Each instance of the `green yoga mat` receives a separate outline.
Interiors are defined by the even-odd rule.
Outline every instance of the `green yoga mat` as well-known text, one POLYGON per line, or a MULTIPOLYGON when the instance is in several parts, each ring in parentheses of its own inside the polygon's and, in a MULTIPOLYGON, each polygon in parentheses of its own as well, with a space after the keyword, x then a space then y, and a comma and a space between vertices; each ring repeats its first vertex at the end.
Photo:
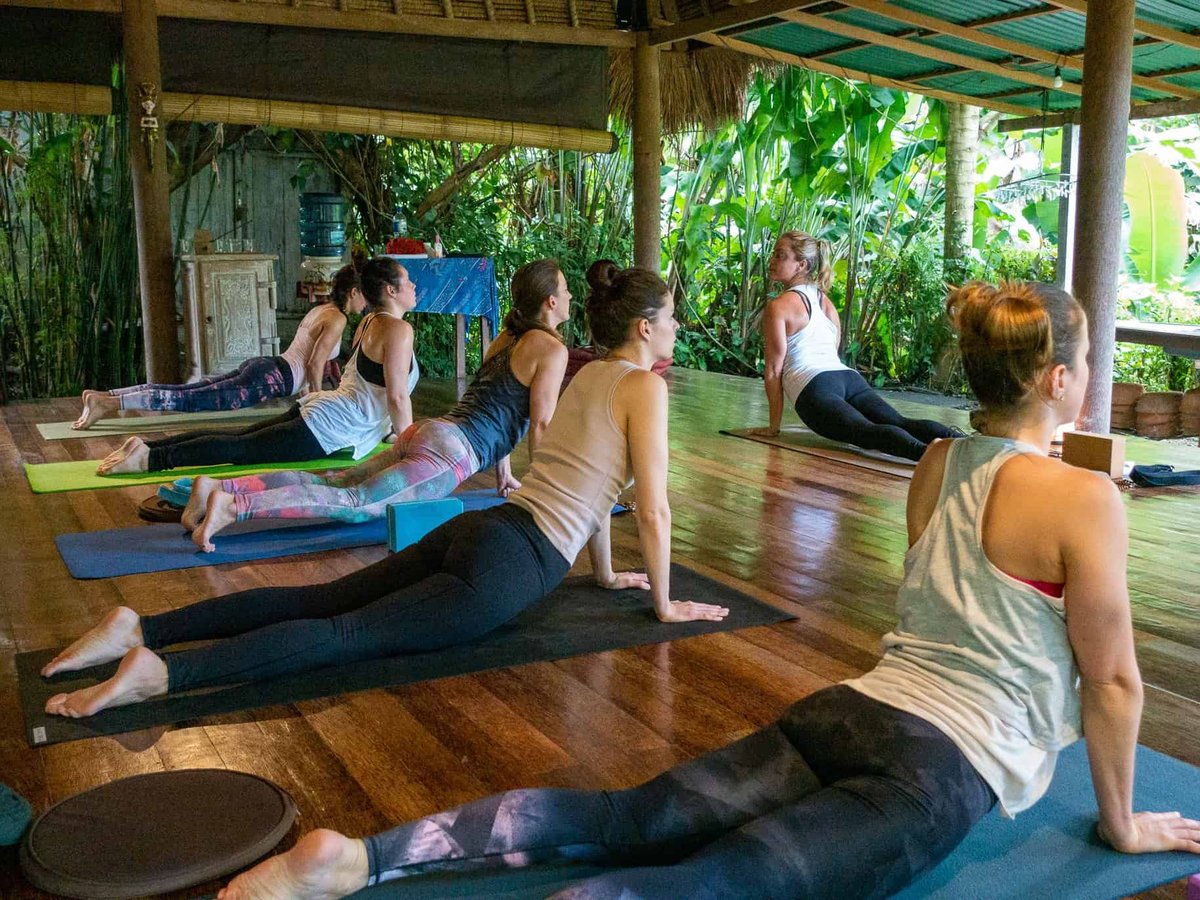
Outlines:
MULTIPOLYGON (((158 484, 181 477, 203 475, 218 477, 230 477, 272 471, 318 471, 348 468, 362 461, 352 459, 348 451, 340 451, 324 459, 297 462, 226 465, 180 468, 155 472, 133 473, 101 476, 95 473, 100 460, 89 460, 23 465, 33 493, 47 493, 158 484)), ((365 459, 391 446, 382 442, 365 459)))
POLYGON ((115 435, 138 434, 187 429, 200 424, 207 428, 236 427, 279 414, 286 410, 287 406, 265 405, 230 411, 204 412, 177 414, 144 415, 103 419, 94 423, 87 430, 73 430, 71 421, 36 424, 38 430, 44 440, 82 439, 115 435))

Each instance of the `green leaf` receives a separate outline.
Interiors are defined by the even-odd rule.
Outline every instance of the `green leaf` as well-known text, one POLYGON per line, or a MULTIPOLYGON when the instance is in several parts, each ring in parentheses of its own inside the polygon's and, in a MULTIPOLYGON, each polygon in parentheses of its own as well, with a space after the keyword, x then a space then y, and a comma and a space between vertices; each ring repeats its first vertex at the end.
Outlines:
POLYGON ((1124 194, 1130 217, 1128 245, 1130 254, 1143 281, 1158 283, 1183 272, 1187 254, 1185 193, 1182 177, 1175 171, 1147 153, 1134 153, 1127 158, 1124 194))

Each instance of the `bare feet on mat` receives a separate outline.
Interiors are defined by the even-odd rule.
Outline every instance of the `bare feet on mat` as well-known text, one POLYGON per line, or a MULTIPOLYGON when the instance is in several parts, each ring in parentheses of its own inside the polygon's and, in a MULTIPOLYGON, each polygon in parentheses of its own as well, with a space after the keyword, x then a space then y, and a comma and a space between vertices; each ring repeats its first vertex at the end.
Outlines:
POLYGON ((236 521, 235 501, 233 495, 220 490, 214 490, 209 495, 203 521, 192 533, 193 540, 199 549, 205 552, 212 552, 216 549, 213 539, 218 532, 236 521))
POLYGON ((127 653, 111 678, 94 686, 69 693, 57 694, 47 701, 45 711, 49 714, 75 718, 91 716, 107 708, 136 703, 168 692, 168 675, 166 665, 160 657, 146 647, 136 647, 127 653))
POLYGON ((193 531, 205 517, 207 509, 208 499, 213 492, 220 490, 221 481, 205 476, 197 476, 193 481, 189 500, 182 514, 181 522, 186 530, 193 531))
POLYGON ((148 471, 149 448, 141 438, 135 436, 129 439, 122 448, 105 458, 97 468, 97 474, 104 475, 144 472, 148 471))
POLYGON ((73 423, 72 428, 78 430, 88 429, 96 420, 109 416, 120 410, 120 400, 104 391, 85 390, 82 395, 83 409, 78 419, 73 423))
POLYGON ((121 659, 132 649, 142 646, 143 641, 139 615, 128 607, 117 607, 106 614, 97 624, 58 655, 40 671, 43 676, 48 677, 60 672, 73 671, 121 659))
POLYGON ((343 897, 365 887, 369 876, 366 848, 362 841, 349 838, 330 830, 318 829, 302 837, 291 850, 270 858, 240 875, 217 895, 218 900, 322 900, 343 897))

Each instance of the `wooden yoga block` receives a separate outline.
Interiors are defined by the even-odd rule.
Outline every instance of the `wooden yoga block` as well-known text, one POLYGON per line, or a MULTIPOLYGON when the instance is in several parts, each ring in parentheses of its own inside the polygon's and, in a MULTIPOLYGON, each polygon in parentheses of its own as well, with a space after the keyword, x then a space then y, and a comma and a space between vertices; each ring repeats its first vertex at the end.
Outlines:
POLYGON ((388 545, 390 551, 395 552, 414 544, 435 528, 462 513, 464 509, 462 501, 456 498, 450 497, 434 500, 392 504, 387 507, 388 545))
POLYGON ((1125 437, 1121 435, 1101 434, 1077 431, 1071 431, 1064 434, 1062 457, 1063 461, 1075 466, 1104 473, 1113 478, 1119 478, 1123 476, 1125 457, 1125 437))

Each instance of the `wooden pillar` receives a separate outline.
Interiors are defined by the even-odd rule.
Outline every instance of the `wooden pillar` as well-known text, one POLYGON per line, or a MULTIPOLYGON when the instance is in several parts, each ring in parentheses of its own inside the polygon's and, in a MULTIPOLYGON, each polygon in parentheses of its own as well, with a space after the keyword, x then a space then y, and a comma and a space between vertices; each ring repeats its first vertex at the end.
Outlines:
POLYGON ((1080 117, 1081 125, 1072 285, 1074 293, 1089 316, 1090 377, 1078 425, 1085 430, 1103 432, 1109 431, 1115 328, 1116 292, 1122 245, 1121 234, 1122 200, 1130 109, 1135 0, 1109 0, 1088 5, 1085 36, 1084 69, 1080 117))
POLYGON ((650 44, 647 33, 639 32, 633 54, 633 146, 634 262, 636 266, 661 273, 661 106, 658 50, 650 44))
POLYGON ((1056 285, 1071 292, 1073 283, 1073 267, 1075 247, 1075 226, 1077 203, 1077 181, 1079 162, 1079 128, 1071 122, 1063 125, 1062 140, 1060 179, 1067 187, 1067 192, 1058 199, 1058 251, 1056 261, 1056 285))
POLYGON ((166 121, 161 112, 161 79, 156 5, 155 0, 123 0, 122 32, 129 115, 130 142, 129 149, 134 200, 146 369, 150 381, 171 383, 179 380, 179 354, 169 209, 169 187, 165 145, 166 121), (157 117, 158 128, 155 132, 142 127, 148 117, 157 117), (148 114, 142 103, 154 100, 155 106, 148 114))

